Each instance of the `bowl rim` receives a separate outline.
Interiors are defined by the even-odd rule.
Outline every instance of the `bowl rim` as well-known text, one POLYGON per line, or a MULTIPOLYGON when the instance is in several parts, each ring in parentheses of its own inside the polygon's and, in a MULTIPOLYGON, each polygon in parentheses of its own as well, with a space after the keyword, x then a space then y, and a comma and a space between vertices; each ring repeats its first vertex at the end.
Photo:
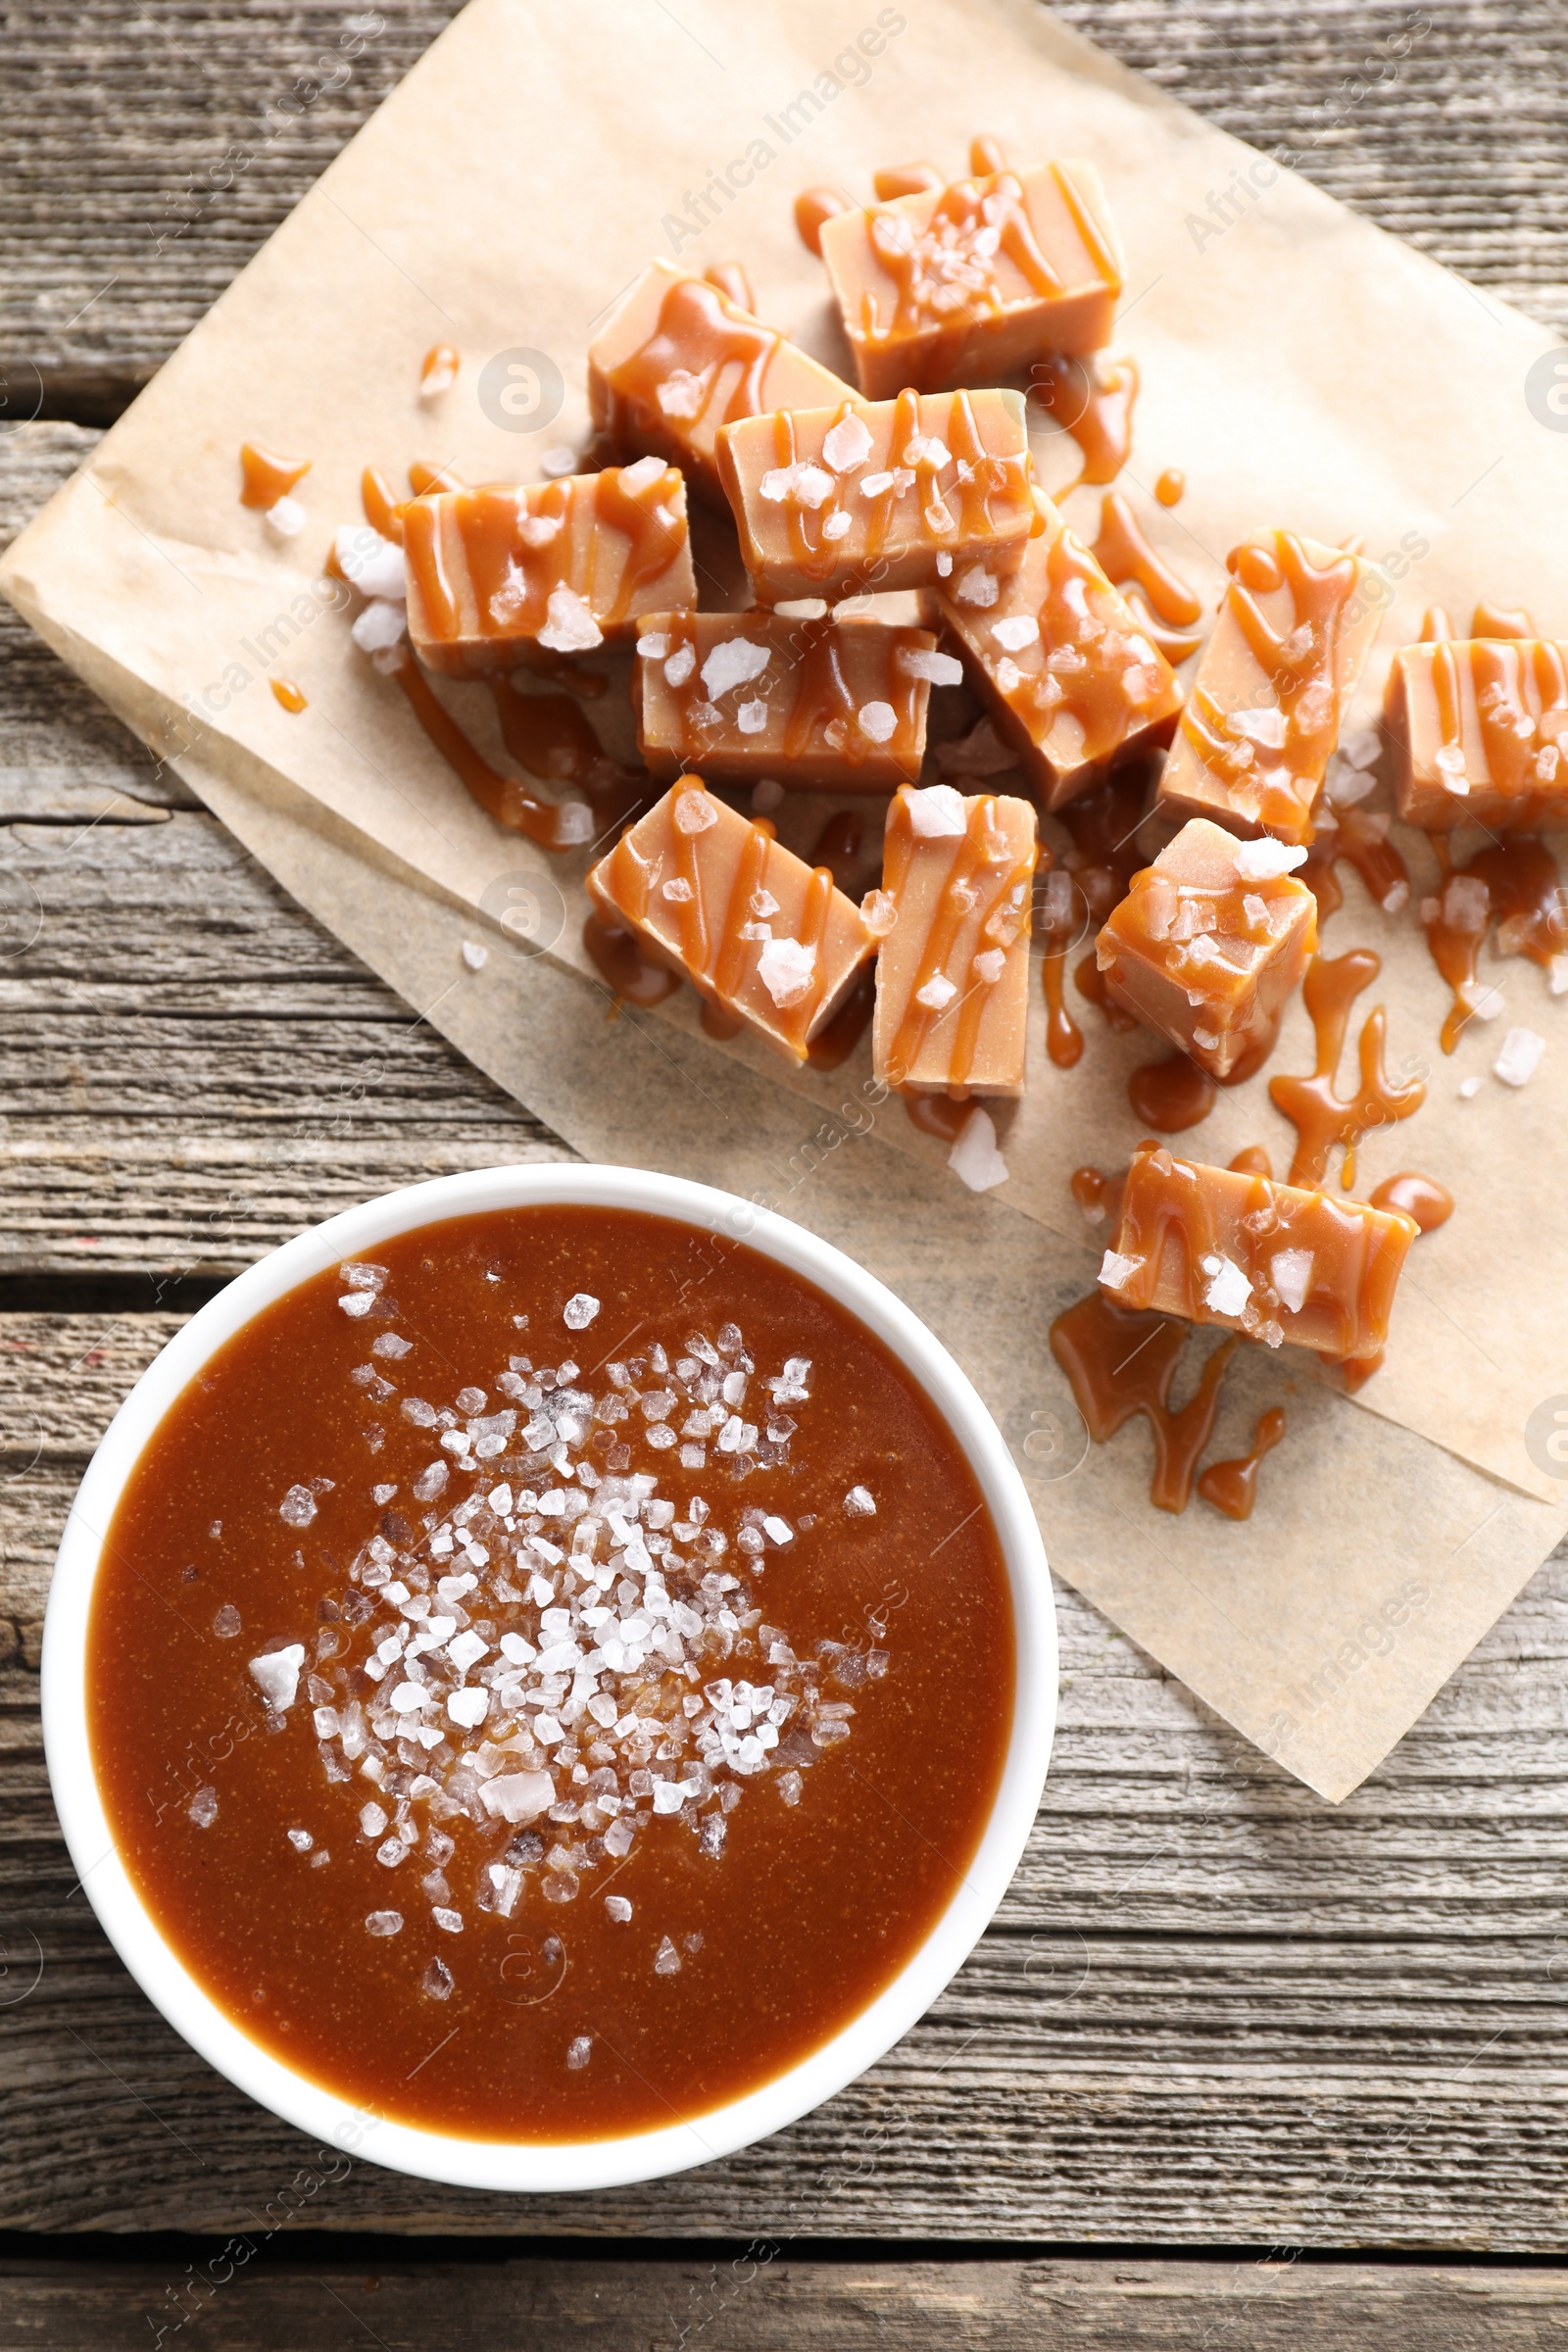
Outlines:
POLYGON ((327 2148, 435 2182, 507 2192, 580 2191, 629 2185, 718 2160, 801 2119, 875 2064, 926 2011, 962 1965, 1006 1893, 1035 1817, 1049 1765, 1056 1710, 1056 1618, 1044 1544, 1023 1481, 995 1421, 956 1360, 906 1304, 845 1252, 778 1212, 688 1179, 616 1165, 544 1161, 464 1172, 398 1189, 347 1209, 296 1236, 248 1268, 195 1313, 143 1373, 99 1444, 72 1505, 56 1557, 45 1621, 41 1675, 44 1744, 51 1788, 77 1878, 130 1975, 171 2025, 231 2084, 327 2148), (640 1209, 743 1243, 801 1274, 849 1309, 891 1348, 943 1415, 982 1487, 1005 1562, 1015 1626, 1016 1671, 1013 1719, 999 1788, 979 1844, 958 1887, 906 1965, 866 2008, 786 2072, 698 2118, 618 2137, 567 2141, 474 2139, 378 2116, 290 2066, 245 2034, 166 1942, 117 1851, 91 1762, 86 1708, 86 1630, 104 1538, 133 1467, 163 1416, 206 1361, 260 1311, 313 1276, 415 1228, 497 1209, 552 1204, 640 1209))

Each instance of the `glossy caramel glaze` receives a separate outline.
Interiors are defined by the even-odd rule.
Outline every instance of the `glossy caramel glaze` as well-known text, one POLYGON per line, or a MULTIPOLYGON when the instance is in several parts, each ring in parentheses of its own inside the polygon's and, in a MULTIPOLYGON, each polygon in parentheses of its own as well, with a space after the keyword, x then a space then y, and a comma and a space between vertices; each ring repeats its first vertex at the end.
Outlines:
POLYGON ((1027 828, 1024 854, 1015 854, 1015 831, 1002 825, 997 797, 982 794, 963 802, 965 833, 955 855, 947 839, 924 843, 914 834, 908 794, 900 792, 890 807, 884 844, 883 888, 897 909, 898 945, 904 971, 905 1001, 896 1021, 878 1034, 877 1068, 896 1087, 935 1085, 926 1051, 941 1023, 946 1039, 940 1074, 946 1093, 961 1101, 977 1081, 976 1062, 990 1010, 1015 957, 1027 960, 1031 916, 1030 892, 1038 856, 1033 817, 1015 801, 1004 805, 1027 828), (907 929, 916 918, 909 879, 916 859, 933 851, 952 858, 911 968, 907 960, 907 929), (960 942, 971 939, 999 956, 995 979, 981 977, 960 942), (937 1008, 920 1001, 921 992, 942 979, 957 990, 956 1003, 937 1008))
POLYGON ((461 368, 461 356, 453 344, 437 343, 428 349, 420 366, 420 391, 423 398, 434 399, 450 389, 456 381, 461 368))
POLYGON ((307 698, 298 685, 286 679, 270 677, 269 683, 274 699, 283 710, 293 714, 303 712, 308 706, 307 698))
POLYGON ((246 508, 263 511, 269 510, 287 494, 310 469, 313 460, 289 460, 255 443, 247 442, 240 447, 242 481, 239 503, 246 508))
POLYGON ((1316 957, 1303 982, 1303 1000, 1314 1029, 1316 1067, 1309 1077, 1277 1076, 1269 1081, 1270 1100, 1298 1130, 1290 1175, 1292 1185, 1321 1185, 1335 1145, 1343 1147, 1341 1185, 1347 1192, 1353 1183, 1357 1142, 1366 1131, 1410 1117, 1425 1100, 1425 1085, 1415 1079, 1402 1086, 1390 1083, 1384 1067, 1385 1014, 1379 1005, 1363 1024, 1358 1049, 1360 1087, 1348 1100, 1336 1095, 1334 1084, 1354 1002, 1381 970, 1381 959, 1370 950, 1353 950, 1337 958, 1316 957))
POLYGON ((1216 1081, 1186 1054, 1177 1054, 1161 1060, 1139 1065, 1127 1077, 1127 1094, 1130 1106, 1139 1120, 1162 1133, 1181 1132, 1201 1122, 1213 1107, 1216 1098, 1216 1081))
POLYGON ((1131 454, 1134 413, 1140 381, 1136 363, 1129 359, 1110 361, 1052 352, 1032 363, 1030 396, 1078 446, 1082 461, 1080 471, 1057 495, 1080 485, 1103 485, 1114 481, 1131 454))
POLYGON ((1474 820, 1494 832, 1561 825, 1568 817, 1568 642, 1494 636, 1418 645, 1396 655, 1390 681, 1389 717, 1402 757, 1396 791, 1400 814, 1408 821, 1435 833, 1474 820))
POLYGON ((646 1009, 667 999, 680 985, 680 977, 665 962, 653 960, 634 932, 608 924, 596 913, 590 913, 583 923, 582 936, 585 949, 615 999, 646 1009))
MULTIPOLYGON (((1124 587, 1136 584, 1156 617, 1164 623, 1187 629, 1201 616, 1201 599, 1158 555, 1145 534, 1125 497, 1115 492, 1107 492, 1102 502, 1100 530, 1090 551, 1113 585, 1124 587)), ((1194 635, 1188 650, 1196 650, 1199 639, 1194 635)))
POLYGON ((1451 1216, 1455 1204, 1452 1195, 1438 1181, 1414 1171, 1397 1174, 1386 1179, 1376 1187, 1370 1197, 1373 1206, 1396 1210, 1411 1218, 1422 1235, 1438 1229, 1451 1216))
POLYGON ((1154 496, 1161 507, 1172 508, 1179 503, 1186 489, 1186 474, 1181 468, 1170 467, 1162 471, 1154 484, 1154 496))
POLYGON ((821 232, 824 222, 849 209, 849 200, 838 190, 824 186, 806 189, 795 200, 793 216, 798 235, 808 251, 821 259, 821 232))
POLYGON ((1341 860, 1351 865, 1374 903, 1390 914, 1400 911, 1410 897, 1409 873, 1401 853, 1389 837, 1390 818, 1386 812, 1371 812, 1359 807, 1320 806, 1316 815, 1316 828, 1306 861, 1298 870, 1298 877, 1316 896, 1319 925, 1343 905, 1344 895, 1336 869, 1341 860))
POLYGON ((756 300, 750 277, 743 264, 738 261, 727 261, 710 265, 704 271, 705 282, 715 289, 739 309, 755 316, 756 300))
POLYGON ((1454 994, 1440 1036, 1444 1052, 1451 1054, 1479 1001, 1492 994, 1477 980, 1481 950, 1493 930, 1500 954, 1522 956, 1545 968, 1568 950, 1568 901, 1553 853, 1536 835, 1516 833, 1489 843, 1460 869, 1446 869, 1438 895, 1422 903, 1422 916, 1431 957, 1454 994))
POLYGON ((1155 1453, 1149 1499, 1156 1508, 1179 1514, 1190 1502, 1197 1464, 1213 1432, 1223 1378, 1238 1342, 1228 1337, 1206 1356, 1194 1395, 1180 1410, 1172 1408, 1169 1396, 1190 1334, 1182 1324, 1163 1315, 1124 1310, 1097 1291, 1060 1314, 1051 1326, 1050 1344, 1071 1386, 1074 1399, 1094 1442, 1102 1444, 1135 1415, 1148 1419, 1155 1453))
POLYGON ((873 173, 873 189, 878 202, 892 202, 904 196, 941 189, 944 175, 930 163, 917 162, 912 164, 879 170, 873 173))
POLYGON ((1198 1494, 1225 1516, 1238 1522, 1250 1518, 1255 1505, 1258 1468, 1264 1456, 1281 1443, 1287 1426, 1284 1408, 1276 1406, 1266 1410, 1255 1425, 1252 1447, 1246 1455, 1207 1465, 1198 1479, 1198 1494))

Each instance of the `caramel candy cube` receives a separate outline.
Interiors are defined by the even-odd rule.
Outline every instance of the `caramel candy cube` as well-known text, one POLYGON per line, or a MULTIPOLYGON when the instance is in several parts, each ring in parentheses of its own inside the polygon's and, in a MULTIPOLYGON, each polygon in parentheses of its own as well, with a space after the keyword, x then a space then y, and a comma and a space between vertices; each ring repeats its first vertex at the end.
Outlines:
POLYGON ((1038 855, 1035 810, 1022 800, 985 795, 965 799, 950 786, 901 790, 890 807, 885 837, 883 888, 868 895, 862 911, 880 938, 872 1046, 876 1076, 889 1085, 910 1093, 1019 1096, 1024 1092, 1032 881, 1038 855))
POLYGON ((688 534, 685 483, 677 469, 650 457, 631 466, 533 485, 503 485, 434 492, 415 499, 402 508, 410 635, 417 656, 431 669, 466 678, 515 666, 539 648, 558 654, 587 653, 607 640, 629 636, 643 612, 696 605, 696 587, 688 534))
POLYGON ((1105 345, 1111 333, 1124 267, 1098 172, 1090 163, 1071 160, 1016 173, 1008 170, 838 215, 822 223, 821 248, 864 397, 881 401, 906 386, 927 390, 994 381, 1048 351, 1086 355, 1105 345))
POLYGON ((1316 902, 1310 889, 1290 875, 1307 854, 1268 839, 1245 842, 1204 819, 1192 819, 1132 884, 1100 932, 1096 959, 1109 996, 1222 1082, 1236 1082, 1254 1071, 1273 1050, 1284 1005, 1316 951, 1316 902))
POLYGON ((940 611, 964 658, 972 682, 990 709, 998 732, 1013 749, 1044 808, 1055 810, 1095 784, 1120 758, 1169 741, 1181 705, 1181 689, 1169 662, 1152 642, 1136 613, 1045 494, 1036 488, 1034 502, 1040 527, 1015 570, 1000 580, 976 567, 941 584, 940 611))
POLYGON ((1385 575, 1362 560, 1275 528, 1236 547, 1227 560, 1232 578, 1200 663, 1159 786, 1159 803, 1181 815, 1207 815, 1243 835, 1266 831, 1293 844, 1311 841, 1314 805, 1350 698, 1370 653, 1389 595, 1385 575))
POLYGON ((1272 1347, 1287 1339, 1334 1358, 1373 1356, 1384 1345, 1398 1276, 1418 1225, 1402 1212, 1272 1181, 1261 1175, 1184 1161, 1163 1146, 1146 1142, 1133 1154, 1116 1236, 1102 1264, 1101 1287, 1119 1303, 1238 1330, 1272 1347))
POLYGON ((773 773, 791 787, 887 793, 919 775, 924 750, 927 704, 932 681, 961 675, 957 662, 937 652, 933 633, 866 617, 791 618, 760 609, 738 614, 686 612, 651 615, 642 626, 632 686, 640 751, 652 774, 665 780, 694 763, 708 776, 749 784, 773 773))
POLYGON ((876 946, 857 905, 837 890, 827 867, 811 869, 774 839, 769 825, 748 821, 707 791, 701 776, 687 774, 635 824, 585 878, 589 896, 600 918, 612 928, 629 928, 722 1011, 733 1013, 793 1060, 804 1061, 810 1038, 832 1015, 876 946))
POLYGON ((595 424, 621 458, 654 453, 680 466, 691 484, 720 500, 715 442, 721 425, 781 409, 822 407, 851 398, 851 386, 707 281, 656 259, 616 310, 588 352, 590 409, 595 424))
POLYGON ((974 565, 998 575, 1015 569, 1036 521, 1023 397, 1017 392, 988 389, 924 396, 906 390, 895 400, 870 404, 851 398, 831 407, 782 412, 724 426, 718 436, 718 465, 759 602, 854 595, 920 586, 949 575, 957 581, 974 565))
POLYGON ((1390 675, 1386 716, 1396 746, 1396 787, 1399 816, 1412 825, 1438 833, 1469 820, 1496 830, 1568 826, 1568 644, 1541 640, 1513 641, 1501 638, 1420 644, 1396 653, 1390 675))

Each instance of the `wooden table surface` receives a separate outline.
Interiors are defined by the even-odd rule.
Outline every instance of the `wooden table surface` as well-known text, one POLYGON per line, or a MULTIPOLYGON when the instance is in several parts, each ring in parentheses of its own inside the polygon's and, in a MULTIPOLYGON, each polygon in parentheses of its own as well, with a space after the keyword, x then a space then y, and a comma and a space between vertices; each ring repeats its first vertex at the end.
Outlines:
MULTIPOLYGON (((0 2345, 143 2342, 186 2314, 212 2340, 414 2343, 504 2330, 532 2345, 679 2343, 1527 2344, 1563 2341, 1568 1997, 1568 1563, 1549 1563, 1379 1773, 1336 1811, 1279 1773, 1065 1590, 1061 1729, 1038 1829, 1000 1920, 936 2009, 872 2073, 797 2129, 726 2163, 608 2196, 519 2200, 437 2188, 321 2155, 218 2080, 136 1992, 73 1882, 42 1770, 35 1671, 50 1559, 71 1493, 114 1406, 182 1315, 259 1252, 349 1200, 434 1173, 564 1152, 316 926, 0 608, 0 2345), (242 2231, 229 2285, 210 2243, 242 2231)), ((385 0, 355 18, 365 49, 341 89, 310 79, 347 12, 286 0, 13 0, 0 8, 0 531, 32 514, 452 13, 442 0, 385 0)), ((1295 148, 1323 186, 1546 320, 1568 324, 1568 18, 1559 0, 1382 6, 1346 0, 1078 0, 1066 18, 1239 135, 1295 148)))

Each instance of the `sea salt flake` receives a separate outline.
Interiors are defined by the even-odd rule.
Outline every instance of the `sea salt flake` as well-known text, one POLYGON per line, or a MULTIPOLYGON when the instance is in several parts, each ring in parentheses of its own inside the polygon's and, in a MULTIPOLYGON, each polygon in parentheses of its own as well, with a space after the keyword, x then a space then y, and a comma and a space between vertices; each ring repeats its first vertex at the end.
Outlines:
POLYGON ((1308 854, 1304 847, 1292 847, 1267 837, 1236 843, 1234 854, 1236 871, 1243 881, 1260 881, 1273 879, 1290 872, 1304 862, 1308 854))
POLYGON ((936 785, 923 789, 906 788, 902 795, 913 834, 920 839, 962 838, 967 830, 967 813, 962 796, 951 785, 936 785))
POLYGON ((654 1965, 656 1974, 666 1976, 679 1972, 682 1964, 679 1953, 670 1937, 666 1935, 661 1941, 654 1965))
POLYGON ((1202 1270, 1209 1278, 1203 1295, 1205 1304, 1217 1314, 1234 1317, 1243 1315, 1253 1289, 1243 1269, 1223 1254, 1203 1257, 1202 1270))
POLYGON ((296 1484, 285 1494, 279 1506, 279 1516, 290 1526, 300 1528, 309 1526, 318 1514, 315 1496, 309 1488, 296 1484))
POLYGON ((763 946, 758 961, 758 976, 778 1009, 788 1009, 801 1003, 810 994, 814 981, 816 958, 815 948, 786 937, 769 939, 763 946))
POLYGON ((768 719, 768 704, 761 700, 753 700, 738 705, 736 711, 736 721, 740 734, 753 735, 765 731, 768 719))
MULTIPOLYGON (((534 1820, 554 1802, 556 1786, 549 1772, 525 1771, 520 1773, 499 1775, 486 1781, 480 1792, 484 1807, 494 1816, 514 1825, 534 1820)), ((544 1716, 538 1719, 539 1736, 543 1737, 544 1716)), ((556 1735, 560 1738, 560 1726, 555 1726, 556 1735)))
POLYGON ((1005 966, 1005 953, 1000 948, 994 948, 977 954, 972 961, 972 969, 980 980, 988 985, 994 985, 1002 979, 1005 966))
POLYGON ((601 1303, 598 1298, 583 1291, 573 1295, 566 1302, 563 1310, 563 1320, 568 1330, 577 1331, 586 1329, 595 1319, 600 1311, 601 1303))
POLYGON ((293 1827, 286 1834, 289 1842, 296 1852, 307 1853, 313 1849, 315 1843, 314 1835, 307 1830, 293 1827))
POLYGON ((215 1787, 209 1785, 198 1789, 191 1799, 187 1809, 188 1816, 195 1826, 204 1829, 210 1827, 218 1816, 219 1806, 218 1794, 215 1787))
POLYGON ((386 1909, 369 1912, 366 1917, 366 1926, 370 1936, 380 1937, 391 1936, 401 1932, 404 1924, 403 1915, 396 1910, 386 1909))
POLYGON ((241 1632, 241 1619, 239 1611, 231 1604, 224 1603, 216 1613, 213 1628, 215 1635, 221 1639, 232 1639, 241 1632))
POLYGON ((403 549, 373 530, 368 524, 342 525, 334 535, 333 550, 338 569, 364 597, 399 603, 406 597, 406 563, 403 549))
POLYGON ((1039 642, 1039 619, 1023 615, 1014 615, 996 620, 991 627, 991 634, 995 642, 1010 653, 1019 652, 1039 642))
POLYGON ((758 677, 767 668, 771 658, 769 647, 741 638, 722 640, 712 648, 703 664, 701 673, 704 687, 715 703, 725 693, 758 677))
POLYGON ((1520 1089, 1530 1081, 1540 1064, 1545 1050, 1545 1039, 1527 1027, 1517 1026, 1507 1030, 1494 1066, 1494 1075, 1510 1086, 1520 1089))
POLYGON ((407 632, 406 611, 401 604, 379 599, 367 605, 351 625, 350 637, 359 650, 370 656, 387 653, 400 644, 407 632))
POLYGON ((1275 1252, 1269 1260, 1270 1281, 1282 1302, 1292 1313, 1300 1313, 1309 1293, 1315 1254, 1307 1250, 1293 1249, 1275 1252))
POLYGON ((870 1492, 862 1485, 856 1485, 847 1492, 844 1498, 845 1514, 851 1518, 876 1516, 877 1505, 870 1492))
POLYGON ((588 2067, 592 2046, 591 2036, 580 2035, 573 2038, 568 2045, 565 2063, 569 2071, 580 2071, 588 2067))
POLYGON ((861 734, 877 744, 890 741, 897 727, 897 715, 892 706, 884 701, 872 701, 858 709, 857 723, 861 734))
POLYGON ((940 1013, 958 994, 956 983, 941 973, 934 975, 914 991, 915 1002, 940 1013))
POLYGON ((283 1714, 294 1703, 305 1653, 303 1644, 295 1643, 249 1660, 249 1670, 269 1706, 283 1714))
POLYGON ((988 1111, 977 1104, 970 1112, 955 1141, 949 1154, 948 1165, 970 1190, 980 1192, 993 1189, 1006 1181, 1008 1172, 1004 1158, 998 1148, 995 1125, 988 1111))
POLYGON ((308 512, 302 503, 286 493, 265 512, 264 520, 275 535, 286 540, 298 536, 308 520, 308 512))
POLYGON ((823 437, 822 456, 826 464, 837 473, 852 472, 864 465, 873 445, 872 436, 862 419, 852 414, 841 418, 823 437))
POLYGON ((982 564, 977 563, 970 565, 955 579, 953 591, 956 601, 981 609, 989 608, 998 601, 999 587, 997 578, 982 564))
POLYGON ((702 833, 718 823, 717 810, 705 792, 690 791, 679 796, 674 803, 673 815, 676 829, 684 835, 694 836, 702 833))
POLYGON ((585 599, 562 581, 551 592, 547 605, 548 618, 546 626, 538 631, 538 642, 550 650, 566 653, 591 650, 603 642, 603 634, 585 599))
POLYGON ((605 1907, 608 1917, 613 1922, 624 1925, 633 1915, 633 1905, 628 1898, 615 1894, 608 1894, 605 1899, 605 1907))
POLYGON ((902 647, 896 652, 894 666, 901 674, 925 680, 934 685, 956 685, 961 683, 963 674, 961 662, 953 656, 916 648, 902 647))

